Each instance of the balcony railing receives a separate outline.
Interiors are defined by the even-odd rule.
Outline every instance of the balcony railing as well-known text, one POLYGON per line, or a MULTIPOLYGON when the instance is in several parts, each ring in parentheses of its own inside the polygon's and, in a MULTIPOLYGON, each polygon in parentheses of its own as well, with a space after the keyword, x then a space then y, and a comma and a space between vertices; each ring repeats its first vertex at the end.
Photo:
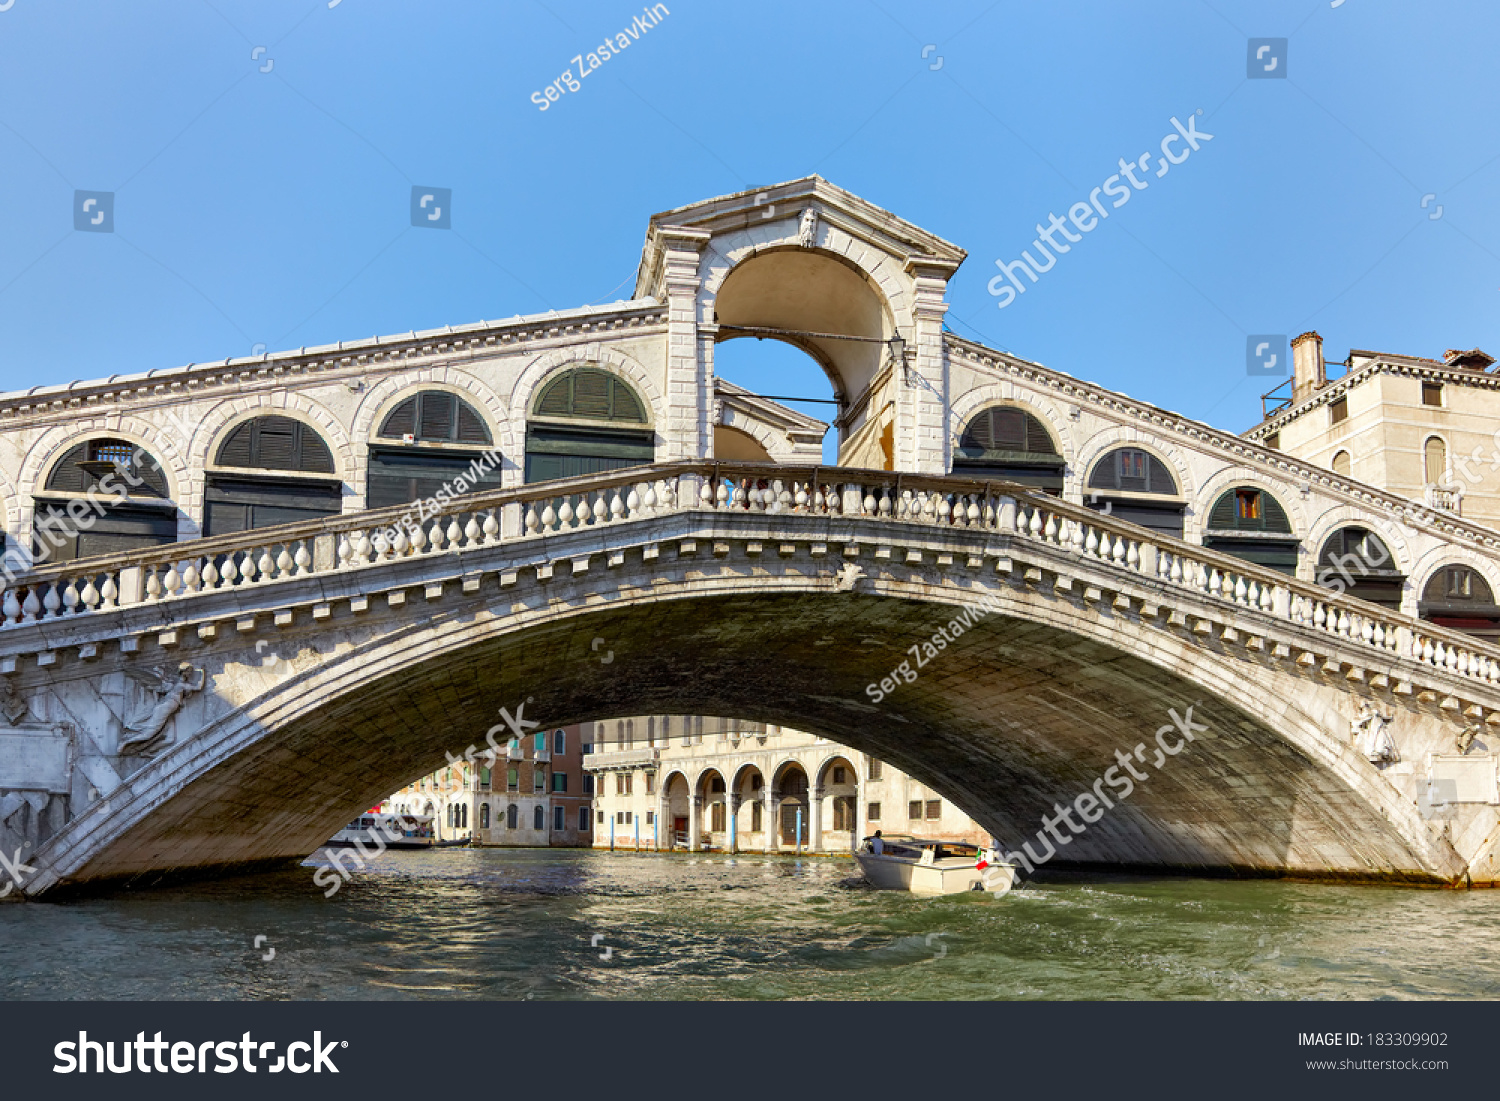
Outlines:
POLYGON ((1456 516, 1461 516, 1463 492, 1462 486, 1445 486, 1434 484, 1427 484, 1425 488, 1424 496, 1425 502, 1429 507, 1442 510, 1451 513, 1456 516))
POLYGON ((582 767, 587 771, 600 771, 657 767, 660 760, 660 748, 649 748, 595 752, 584 756, 582 767))
MULTIPOLYGON (((161 604, 164 623, 192 614, 178 602, 219 593, 243 604, 261 586, 318 576, 335 577, 423 557, 551 538, 626 521, 683 514, 752 519, 803 516, 891 525, 892 540, 903 530, 931 530, 1011 540, 1018 546, 1049 547, 1047 553, 1167 588, 1194 590, 1202 600, 1259 613, 1269 621, 1337 636, 1345 645, 1500 686, 1500 647, 1386 609, 1011 483, 842 468, 686 461, 463 496, 418 523, 414 505, 376 510, 80 560, 39 569, 13 580, 0 596, 0 635, 62 620, 77 624, 124 606, 161 604)), ((543 561, 535 567, 539 579, 552 578, 554 565, 543 561)), ((1395 508, 1421 506, 1393 497, 1395 508)))

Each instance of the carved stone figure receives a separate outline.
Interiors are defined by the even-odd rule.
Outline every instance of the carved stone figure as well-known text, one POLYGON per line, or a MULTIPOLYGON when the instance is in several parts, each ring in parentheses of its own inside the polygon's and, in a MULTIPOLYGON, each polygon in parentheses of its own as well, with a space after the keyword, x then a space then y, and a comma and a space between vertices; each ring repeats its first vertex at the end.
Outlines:
POLYGON ((27 716, 29 709, 28 703, 17 694, 13 686, 8 680, 0 681, 0 713, 9 725, 17 725, 27 716))
POLYGON ((814 246, 817 231, 818 215, 814 208, 808 207, 802 212, 799 223, 798 245, 802 247, 809 248, 814 246))
POLYGON ((1456 744, 1458 751, 1461 755, 1466 755, 1474 744, 1481 731, 1479 723, 1470 723, 1456 736, 1456 744))
POLYGON ((119 755, 149 755, 159 749, 165 728, 190 694, 202 690, 207 680, 204 669, 195 669, 186 661, 179 665, 175 677, 163 670, 148 670, 132 673, 137 679, 147 680, 147 687, 156 693, 157 701, 150 709, 124 725, 126 737, 122 738, 118 751, 119 755))
POLYGON ((1394 716, 1382 713, 1376 705, 1369 701, 1363 701, 1360 705, 1359 717, 1351 722, 1351 739, 1367 759, 1376 764, 1387 764, 1399 761, 1399 755, 1389 729, 1394 716))
POLYGON ((865 572, 859 564, 853 562, 849 562, 844 564, 837 578, 837 590, 846 592, 853 591, 858 582, 865 578, 865 572))

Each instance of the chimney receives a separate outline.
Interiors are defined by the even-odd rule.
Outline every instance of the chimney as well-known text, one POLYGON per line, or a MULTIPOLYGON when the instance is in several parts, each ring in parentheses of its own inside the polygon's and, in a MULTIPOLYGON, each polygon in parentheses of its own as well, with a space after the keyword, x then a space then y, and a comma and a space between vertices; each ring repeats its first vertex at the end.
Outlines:
POLYGON ((1300 402, 1312 396, 1315 390, 1326 384, 1326 371, 1322 351, 1322 338, 1316 331, 1308 331, 1294 338, 1291 342, 1293 369, 1293 402, 1300 402))

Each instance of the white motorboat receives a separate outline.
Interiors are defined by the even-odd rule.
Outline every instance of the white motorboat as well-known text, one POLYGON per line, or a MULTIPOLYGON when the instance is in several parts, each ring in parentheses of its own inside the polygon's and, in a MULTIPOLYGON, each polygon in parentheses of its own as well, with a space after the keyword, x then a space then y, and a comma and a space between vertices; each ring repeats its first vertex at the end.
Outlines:
POLYGON ((367 813, 340 830, 325 844, 329 847, 341 847, 358 846, 362 852, 381 851, 388 849, 412 849, 433 847, 433 816, 403 814, 367 813))
POLYGON ((999 859, 997 853, 969 843, 933 840, 899 835, 881 837, 880 853, 875 852, 874 838, 868 838, 854 856, 867 880, 878 889, 903 890, 916 894, 931 896, 957 894, 972 891, 1005 892, 1015 880, 1015 866, 999 859))

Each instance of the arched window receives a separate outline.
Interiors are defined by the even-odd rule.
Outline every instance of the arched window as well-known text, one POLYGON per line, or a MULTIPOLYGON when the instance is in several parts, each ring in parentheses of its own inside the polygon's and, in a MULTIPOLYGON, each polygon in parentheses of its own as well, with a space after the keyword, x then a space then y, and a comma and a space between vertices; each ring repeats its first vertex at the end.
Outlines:
POLYGON ((526 483, 597 473, 619 468, 652 463, 655 453, 653 431, 649 428, 648 407, 630 385, 612 373, 596 367, 582 366, 562 372, 541 387, 528 415, 525 466, 526 483))
POLYGON ((369 452, 368 506, 376 509, 427 499, 445 487, 451 496, 500 486, 502 473, 492 447, 492 434, 479 413, 469 403, 445 391, 424 391, 404 400, 384 417, 369 452))
POLYGON ((534 807, 534 829, 540 831, 545 829, 545 814, 543 806, 539 804, 534 807))
POLYGON ((1447 565, 1435 571, 1424 586, 1419 603, 1419 616, 1434 623, 1493 641, 1500 640, 1500 608, 1496 605, 1491 587, 1477 571, 1467 566, 1447 565))
POLYGON ((170 499, 166 476, 157 459, 125 439, 99 438, 73 446, 56 462, 45 480, 43 492, 33 499, 33 551, 38 562, 54 562, 136 550, 176 542, 178 511, 170 499))
POLYGON ((1095 464, 1088 481, 1090 492, 1084 501, 1089 507, 1174 538, 1182 538, 1185 503, 1178 498, 1179 490, 1169 470, 1160 459, 1139 448, 1121 447, 1108 452, 1095 464))
POLYGON ((518 820, 519 812, 517 804, 512 803, 508 805, 506 815, 507 828, 512 830, 518 828, 518 820))
POLYGON ((1351 472, 1351 462, 1350 453, 1345 450, 1341 450, 1333 456, 1331 464, 1332 471, 1340 476, 1349 477, 1351 472))
POLYGON ((1003 479, 1037 487, 1059 495, 1063 485, 1064 460, 1050 434, 1039 419, 1017 407, 995 406, 978 412, 965 426, 953 458, 953 472, 956 476, 1003 479))
POLYGON ((204 535, 219 535, 338 514, 342 509, 343 484, 338 479, 316 475, 332 475, 335 468, 330 449, 314 429, 292 418, 268 415, 252 419, 233 428, 216 449, 212 468, 206 473, 204 535))
POLYGON ((1296 572, 1298 542, 1284 508, 1270 493, 1255 487, 1242 486, 1228 489, 1217 499, 1210 511, 1203 540, 1204 546, 1290 575, 1296 572))
POLYGON ((1424 445, 1424 471, 1426 484, 1439 486, 1447 484, 1447 450, 1445 442, 1439 437, 1434 436, 1427 439, 1424 445))
POLYGON ((480 828, 486 830, 490 829, 491 823, 491 810, 490 806, 487 802, 482 804, 481 803, 479 821, 480 828))
POLYGON ((1320 551, 1315 576, 1317 584, 1393 609, 1399 609, 1404 578, 1385 544, 1365 527, 1349 526, 1334 532, 1325 542, 1320 551))
POLYGON ((564 730, 559 729, 554 731, 553 742, 554 740, 553 751, 554 756, 563 756, 566 751, 566 734, 564 730))

